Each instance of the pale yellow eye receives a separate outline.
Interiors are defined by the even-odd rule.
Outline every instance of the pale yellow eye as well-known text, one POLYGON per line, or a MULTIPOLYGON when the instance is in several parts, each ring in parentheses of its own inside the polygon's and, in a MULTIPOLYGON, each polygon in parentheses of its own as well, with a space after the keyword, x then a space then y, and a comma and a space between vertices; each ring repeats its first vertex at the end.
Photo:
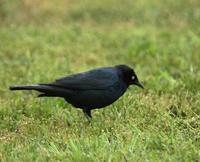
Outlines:
POLYGON ((134 80, 135 78, 135 76, 132 76, 131 79, 134 80))

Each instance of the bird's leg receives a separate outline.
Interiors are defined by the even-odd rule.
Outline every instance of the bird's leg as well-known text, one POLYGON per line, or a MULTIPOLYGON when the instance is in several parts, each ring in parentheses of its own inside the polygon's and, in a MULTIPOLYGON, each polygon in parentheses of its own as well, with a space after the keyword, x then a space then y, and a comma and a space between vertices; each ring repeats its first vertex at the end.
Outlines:
POLYGON ((92 117, 91 113, 91 109, 84 108, 83 111, 85 115, 89 122, 91 122, 92 117))

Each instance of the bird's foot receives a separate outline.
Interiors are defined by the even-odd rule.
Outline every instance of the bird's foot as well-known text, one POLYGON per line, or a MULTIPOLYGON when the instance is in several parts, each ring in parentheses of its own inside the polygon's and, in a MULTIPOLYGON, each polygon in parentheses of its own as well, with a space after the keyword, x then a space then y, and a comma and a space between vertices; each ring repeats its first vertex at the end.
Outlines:
POLYGON ((89 123, 93 122, 92 121, 91 109, 85 109, 87 108, 83 109, 83 111, 89 123))

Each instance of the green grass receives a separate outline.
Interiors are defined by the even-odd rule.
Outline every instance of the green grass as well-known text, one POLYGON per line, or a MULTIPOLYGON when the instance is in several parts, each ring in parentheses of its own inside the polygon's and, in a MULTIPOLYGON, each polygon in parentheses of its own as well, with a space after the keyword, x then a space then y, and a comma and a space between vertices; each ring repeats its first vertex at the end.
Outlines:
POLYGON ((112 0, 94 1, 87 0, 79 1, 65 0, 61 1, 53 0, 34 1, 28 0, 19 1, 15 0, 6 1, 2 0, 0 4, 0 109, 0 161, 78 161, 162 161, 199 161, 200 157, 200 33, 200 2, 196 0, 155 0, 151 1, 145 0, 123 0, 116 1, 112 0), (136 87, 131 87, 121 99, 104 109, 94 110, 92 126, 88 123, 81 110, 74 108, 61 99, 46 98, 38 99, 35 92, 9 92, 8 87, 14 84, 25 84, 43 82, 48 82, 71 73, 79 72, 102 66, 109 66, 122 63, 127 64, 134 68, 138 76, 145 86, 145 90, 141 90, 136 87))

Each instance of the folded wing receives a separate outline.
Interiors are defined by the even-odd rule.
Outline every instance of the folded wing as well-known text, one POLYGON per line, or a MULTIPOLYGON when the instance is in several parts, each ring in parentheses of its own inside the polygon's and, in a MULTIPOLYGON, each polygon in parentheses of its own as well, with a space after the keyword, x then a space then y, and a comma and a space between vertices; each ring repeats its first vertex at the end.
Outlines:
POLYGON ((80 73, 62 78, 59 79, 54 82, 49 84, 45 84, 45 85, 49 85, 57 87, 60 87, 68 89, 79 90, 98 90, 105 89, 115 84, 119 81, 119 77, 116 69, 111 67, 107 67, 109 68, 101 68, 89 71, 84 73, 80 73))

